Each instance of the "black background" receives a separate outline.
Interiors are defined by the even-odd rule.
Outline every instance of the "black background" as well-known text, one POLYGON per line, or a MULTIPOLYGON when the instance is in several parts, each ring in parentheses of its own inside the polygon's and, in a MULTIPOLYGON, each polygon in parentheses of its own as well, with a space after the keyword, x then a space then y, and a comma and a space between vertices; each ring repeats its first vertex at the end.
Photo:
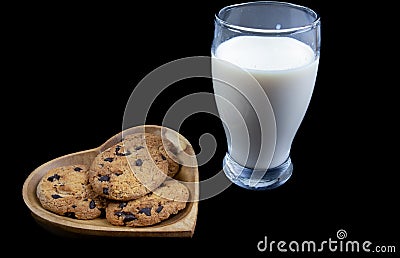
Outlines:
MULTIPOLYGON (((124 108, 134 87, 147 74, 159 66, 176 59, 191 56, 209 56, 214 27, 213 20, 215 12, 227 4, 234 4, 238 1, 200 2, 188 1, 181 3, 166 1, 161 3, 149 2, 126 5, 96 3, 92 5, 72 4, 23 5, 10 7, 7 11, 12 14, 5 24, 9 46, 5 51, 12 56, 5 72, 13 78, 7 85, 9 92, 2 97, 5 103, 11 95, 11 103, 3 108, 7 123, 7 163, 12 164, 7 173, 16 177, 14 210, 4 213, 12 228, 7 241, 33 245, 32 253, 48 254, 61 253, 78 254, 77 248, 87 255, 159 255, 199 254, 203 255, 244 253, 250 256, 285 255, 281 253, 259 253, 255 245, 266 236, 271 240, 297 241, 310 240, 319 241, 335 238, 338 229, 346 229, 349 240, 370 241, 377 245, 395 245, 400 252, 399 239, 398 184, 394 177, 398 171, 395 122, 399 119, 394 90, 396 82, 389 78, 392 69, 386 59, 394 55, 391 41, 389 5, 350 5, 345 1, 292 1, 310 7, 320 14, 322 23, 322 40, 320 64, 314 94, 307 113, 293 143, 291 154, 295 172, 286 184, 275 190, 264 192, 248 191, 233 185, 217 196, 200 202, 197 224, 193 237, 189 239, 171 238, 67 238, 53 235, 36 224, 22 198, 22 186, 26 178, 36 167, 59 156, 96 147, 121 130, 124 108)), ((198 137, 206 132, 213 134, 218 142, 217 152, 210 162, 199 168, 201 179, 206 179, 219 171, 226 148, 223 130, 218 118, 205 114, 196 114, 183 123, 181 132, 199 152, 198 137)), ((194 92, 212 92, 211 80, 194 79, 188 84, 175 84, 156 100, 148 118, 147 124, 160 124, 164 113, 173 101, 194 92)), ((13 252, 22 252, 24 248, 15 248, 13 252)), ((337 252, 330 255, 342 255, 337 252)))

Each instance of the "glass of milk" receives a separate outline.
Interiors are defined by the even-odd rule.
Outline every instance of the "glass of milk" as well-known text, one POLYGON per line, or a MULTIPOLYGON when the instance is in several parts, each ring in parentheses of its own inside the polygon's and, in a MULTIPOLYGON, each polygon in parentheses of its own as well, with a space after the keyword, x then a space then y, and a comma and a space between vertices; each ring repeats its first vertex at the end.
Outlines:
POLYGON ((234 183, 244 188, 258 190, 273 189, 285 183, 292 176, 293 166, 290 156, 291 144, 307 110, 313 91, 316 79, 320 53, 320 44, 321 40, 319 15, 309 8, 285 2, 266 1, 236 4, 222 8, 215 16, 215 28, 212 46, 212 70, 214 93, 219 115, 224 125, 228 146, 228 150, 223 161, 223 169, 227 177, 234 183))

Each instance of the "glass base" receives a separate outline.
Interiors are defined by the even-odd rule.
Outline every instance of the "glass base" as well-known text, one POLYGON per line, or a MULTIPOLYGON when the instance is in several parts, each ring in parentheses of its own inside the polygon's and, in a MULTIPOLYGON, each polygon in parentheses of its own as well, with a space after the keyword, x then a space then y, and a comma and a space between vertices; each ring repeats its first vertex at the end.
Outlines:
POLYGON ((273 189, 285 183, 290 177, 292 175, 293 167, 290 157, 282 164, 280 166, 269 169, 267 171, 261 170, 256 170, 244 167, 240 165, 232 159, 228 152, 224 157, 223 164, 223 168, 224 172, 230 181, 243 188, 254 190, 268 190, 273 189))

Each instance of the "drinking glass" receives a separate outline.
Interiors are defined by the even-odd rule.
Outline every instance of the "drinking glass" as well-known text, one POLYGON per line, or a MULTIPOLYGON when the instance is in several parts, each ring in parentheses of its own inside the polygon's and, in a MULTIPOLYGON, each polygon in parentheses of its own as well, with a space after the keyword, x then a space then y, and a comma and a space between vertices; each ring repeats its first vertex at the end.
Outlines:
POLYGON ((211 51, 213 86, 218 113, 223 123, 227 140, 228 150, 223 161, 223 170, 227 177, 234 183, 244 188, 256 190, 266 190, 275 188, 285 183, 292 176, 293 166, 290 156, 290 150, 294 138, 307 110, 313 91, 317 75, 320 53, 320 17, 316 12, 307 7, 285 2, 269 1, 259 1, 232 5, 222 8, 215 16, 215 28, 211 51))

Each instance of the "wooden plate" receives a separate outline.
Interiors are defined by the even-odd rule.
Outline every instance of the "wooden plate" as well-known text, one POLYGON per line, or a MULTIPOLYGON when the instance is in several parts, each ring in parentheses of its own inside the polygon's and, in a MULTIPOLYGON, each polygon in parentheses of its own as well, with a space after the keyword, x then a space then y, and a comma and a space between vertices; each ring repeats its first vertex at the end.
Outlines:
POLYGON ((96 148, 70 154, 51 160, 35 169, 27 178, 24 183, 22 191, 24 201, 36 222, 48 230, 56 234, 69 235, 109 236, 126 237, 192 237, 196 224, 198 209, 199 185, 197 183, 199 179, 198 169, 194 151, 189 142, 180 134, 170 129, 154 125, 144 125, 130 128, 119 133, 110 138, 103 144, 96 148), (190 191, 191 201, 187 203, 186 208, 168 219, 156 225, 145 227, 136 227, 116 226, 112 225, 103 218, 99 218, 91 220, 79 220, 58 215, 44 209, 41 205, 36 195, 36 188, 38 183, 44 174, 50 169, 55 167, 76 164, 84 164, 89 166, 96 155, 120 141, 123 136, 138 132, 144 131, 156 134, 162 134, 173 141, 175 145, 179 144, 180 151, 178 155, 188 158, 188 153, 192 159, 191 165, 187 166, 183 165, 175 178, 182 181, 189 182, 195 182, 187 185, 190 191))

